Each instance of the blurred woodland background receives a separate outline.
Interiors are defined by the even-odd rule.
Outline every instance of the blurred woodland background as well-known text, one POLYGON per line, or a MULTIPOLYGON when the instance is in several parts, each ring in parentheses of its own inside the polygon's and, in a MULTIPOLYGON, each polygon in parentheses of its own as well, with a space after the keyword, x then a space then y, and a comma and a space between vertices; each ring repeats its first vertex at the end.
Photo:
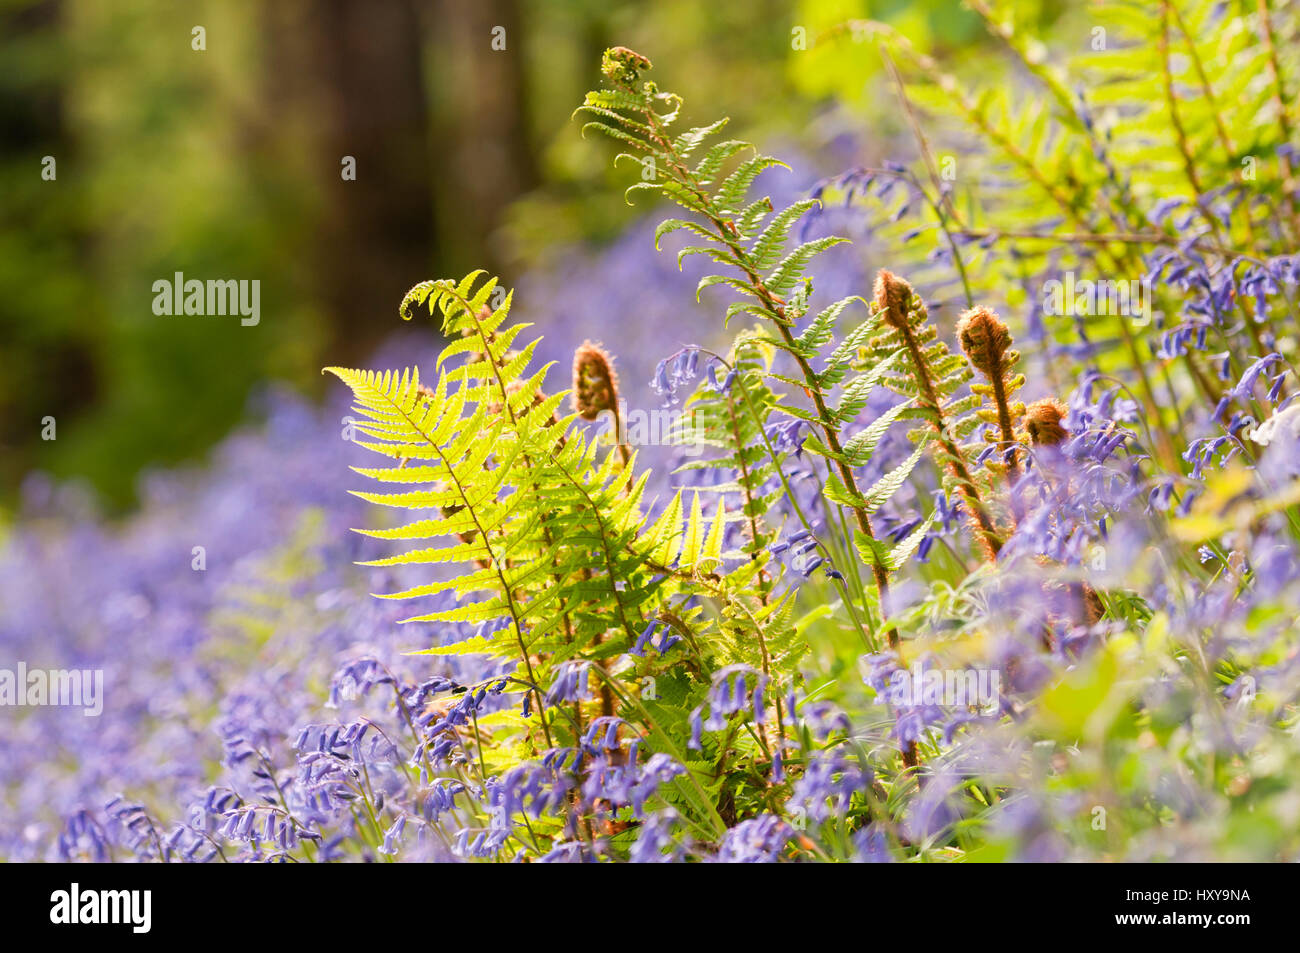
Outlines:
MULTIPOLYGON (((629 220, 608 162, 607 144, 583 140, 570 114, 596 79, 600 51, 613 43, 640 49, 657 61, 660 80, 708 117, 729 113, 737 136, 817 153, 837 136, 855 134, 868 150, 899 132, 901 121, 871 51, 796 49, 796 26, 810 38, 855 16, 888 20, 938 56, 976 56, 991 43, 983 26, 955 0, 919 3, 821 0, 735 2, 580 0, 234 0, 180 4, 167 0, 0 0, 0 513, 14 504, 23 475, 33 470, 87 481, 111 510, 130 507, 141 468, 195 460, 250 412, 249 399, 265 381, 285 381, 310 395, 323 392, 322 364, 356 365, 400 326, 395 306, 415 281, 485 266, 511 284, 525 271, 544 267, 559 249, 610 240, 629 220), (181 271, 188 277, 261 280, 261 321, 255 328, 221 317, 165 318, 151 313, 152 283, 181 271), (40 439, 46 416, 57 420, 57 440, 40 439), (344 156, 355 157, 355 181, 340 176, 344 156), (204 27, 204 50, 193 50, 193 27, 204 27), (53 181, 41 177, 47 156, 55 159, 53 181)), ((1057 16, 1057 5, 1039 3, 1044 19, 1057 16)))

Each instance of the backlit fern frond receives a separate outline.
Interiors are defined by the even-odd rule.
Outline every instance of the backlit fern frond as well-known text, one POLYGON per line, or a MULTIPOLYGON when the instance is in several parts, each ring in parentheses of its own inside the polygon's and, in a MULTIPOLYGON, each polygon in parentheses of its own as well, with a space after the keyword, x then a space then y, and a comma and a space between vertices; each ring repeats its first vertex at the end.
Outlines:
MULTIPOLYGON (((832 236, 795 243, 790 238, 797 223, 821 204, 809 198, 777 211, 767 196, 752 198, 749 191, 762 171, 783 164, 739 140, 724 140, 708 147, 705 141, 723 128, 720 122, 674 135, 669 131, 681 107, 681 100, 641 78, 651 63, 634 52, 619 47, 605 52, 602 69, 612 89, 590 93, 581 109, 590 120, 583 130, 595 129, 634 149, 619 156, 639 163, 643 179, 627 190, 660 193, 695 217, 669 219, 656 229, 656 245, 666 234, 683 230, 703 241, 683 248, 678 259, 702 254, 726 270, 700 279, 696 296, 709 287, 728 287, 740 296, 726 307, 724 326, 739 315, 758 317, 765 325, 761 340, 795 365, 793 374, 768 372, 769 377, 791 386, 793 398, 770 407, 813 430, 803 445, 827 460, 824 494, 832 511, 842 506, 851 517, 859 555, 871 571, 875 599, 860 585, 851 597, 843 574, 834 573, 846 601, 858 600, 873 630, 876 614, 891 651, 902 656, 898 631, 885 618, 891 574, 920 544, 930 520, 892 549, 877 539, 870 517, 901 486, 918 456, 864 493, 858 486, 855 467, 867 458, 892 416, 846 450, 841 433, 865 409, 871 389, 889 375, 892 364, 857 370, 849 358, 872 336, 874 317, 852 332, 821 371, 816 369, 822 349, 832 342, 836 320, 853 299, 843 299, 816 315, 802 331, 796 332, 808 312, 813 289, 806 271, 813 258, 844 239, 832 236)), ((760 636, 762 670, 766 676, 777 658, 786 656, 780 634, 766 634, 756 616, 775 611, 771 602, 756 614, 742 603, 729 603, 760 636)), ((750 461, 742 433, 739 440, 723 440, 722 445, 736 448, 737 463, 750 461)), ((762 501, 751 490, 761 474, 741 475, 751 486, 745 507, 756 510, 762 501)), ((915 746, 907 742, 900 746, 905 766, 916 764, 915 746)), ((853 609, 849 608, 869 647, 875 644, 853 609)), ((812 535, 806 518, 800 513, 804 535, 812 535)), ((755 546, 762 530, 753 528, 751 534, 755 546)), ((727 612, 723 629, 737 620, 727 612)), ((780 467, 769 444, 769 458, 780 467)))
MULTIPOLYGON (((784 164, 740 140, 724 140, 706 148, 705 141, 723 128, 721 123, 694 128, 674 137, 669 130, 681 106, 680 99, 640 77, 651 66, 646 57, 618 47, 607 51, 601 68, 612 88, 590 93, 581 109, 590 119, 584 130, 595 129, 637 150, 618 157, 634 159, 648 175, 628 189, 628 194, 644 191, 662 194, 698 218, 666 220, 656 231, 656 238, 684 229, 705 242, 685 248, 678 258, 699 253, 728 268, 730 273, 706 275, 699 283, 696 294, 715 285, 730 288, 742 297, 727 306, 724 324, 740 314, 761 317, 772 331, 765 340, 792 359, 799 373, 778 378, 802 390, 812 404, 811 409, 783 403, 779 409, 806 421, 819 431, 817 443, 832 466, 827 498, 850 509, 860 535, 870 543, 875 539, 868 510, 840 441, 839 430, 865 403, 867 386, 849 387, 839 408, 830 407, 828 392, 838 369, 824 382, 812 364, 819 348, 829 342, 835 319, 851 298, 821 313, 801 335, 794 330, 806 315, 812 287, 805 271, 815 256, 845 239, 830 236, 792 245, 790 237, 797 222, 820 203, 807 199, 777 212, 768 197, 751 198, 749 190, 763 170, 784 164), (842 487, 844 492, 831 496, 833 487, 842 487)), ((888 588, 889 562, 879 549, 870 544, 864 552, 879 594, 888 588)), ((896 646, 897 636, 890 630, 890 644, 896 646)))
POLYGON ((739 504, 738 522, 745 538, 739 554, 757 565, 759 586, 765 596, 772 581, 763 567, 767 560, 766 548, 775 537, 765 518, 784 493, 778 469, 779 462, 765 429, 778 399, 764 380, 769 368, 770 348, 764 345, 757 334, 739 335, 727 363, 710 364, 709 380, 700 385, 684 406, 683 430, 675 436, 680 440, 691 440, 715 451, 703 459, 682 464, 679 471, 706 470, 722 473, 723 480, 708 487, 708 491, 722 493, 739 504))
MULTIPOLYGON (((437 361, 435 386, 422 384, 417 370, 384 373, 328 368, 353 390, 360 444, 397 462, 388 468, 356 468, 359 474, 395 488, 387 492, 359 491, 355 494, 376 505, 429 512, 399 526, 359 531, 406 548, 369 566, 436 566, 433 579, 382 598, 442 600, 438 607, 407 621, 479 624, 479 636, 427 651, 432 654, 485 653, 516 663, 514 684, 532 698, 523 707, 528 743, 535 748, 580 744, 583 727, 593 717, 617 716, 644 725, 648 748, 680 759, 683 736, 644 721, 645 709, 636 699, 643 679, 674 675, 697 701, 717 665, 739 659, 762 670, 776 687, 794 684, 801 642, 785 616, 775 615, 749 591, 763 563, 756 558, 727 573, 726 528, 744 515, 677 495, 649 526, 642 502, 649 473, 637 473, 635 455, 605 450, 558 414, 566 393, 547 394, 544 384, 549 365, 533 370, 530 361, 539 339, 520 344, 525 325, 508 323, 512 298, 476 271, 461 281, 426 281, 408 293, 400 309, 405 319, 423 311, 437 317, 449 341, 437 361), (560 693, 573 708, 546 699, 574 672, 573 663, 596 682, 593 702, 571 687, 560 693), (651 632, 661 627, 678 634, 649 653, 651 632), (616 673, 611 663, 620 656, 633 661, 616 673), (699 600, 711 601, 717 612, 706 613, 699 600)), ((694 782, 681 781, 675 797, 681 808, 712 824, 716 817, 694 782)), ((617 384, 607 359, 601 383, 580 375, 586 403, 615 401, 617 384)))
MULTIPOLYGON (((904 180, 909 197, 922 196, 947 244, 935 250, 963 276, 968 308, 988 290, 1007 295, 1006 305, 1045 296, 1043 278, 1077 271, 1094 281, 1147 286, 1139 310, 1084 307, 1088 326, 1072 319, 1074 303, 1045 304, 1047 332, 1063 345, 1086 335, 1088 351, 1103 372, 1134 377, 1137 396, 1154 422, 1154 452, 1168 468, 1178 464, 1166 432, 1182 419, 1178 399, 1169 396, 1179 383, 1195 399, 1217 404, 1221 398, 1202 341, 1208 327, 1246 353, 1280 352, 1295 362, 1295 340, 1274 313, 1293 309, 1278 280, 1300 234, 1296 90, 1300 85, 1300 58, 1295 54, 1300 8, 1272 0, 1235 4, 1203 0, 1104 0, 1075 22, 1088 25, 1084 52, 1049 46, 1030 7, 1008 0, 970 0, 1015 72, 1030 84, 1004 82, 997 67, 969 77, 953 75, 886 24, 864 21, 847 24, 835 35, 878 44, 892 70, 904 108, 927 124, 913 123, 926 170, 914 176, 901 167, 844 177, 850 195, 876 174, 904 180), (975 176, 949 168, 941 181, 932 153, 961 144, 961 169, 980 168, 975 176), (1000 279, 973 290, 967 278, 991 265, 1000 279), (1158 336, 1146 331, 1161 312, 1167 322, 1158 336)), ((916 235, 914 221, 886 228, 885 239, 916 235)))
POLYGON ((448 563, 462 572, 387 596, 405 599, 453 593, 457 604, 415 617, 423 621, 506 624, 490 637, 466 647, 512 658, 527 669, 527 684, 542 686, 553 661, 589 651, 611 632, 628 642, 642 616, 634 607, 646 593, 617 586, 632 576, 622 551, 641 526, 640 488, 614 455, 598 461, 596 446, 566 432, 569 421, 556 416, 564 394, 547 395, 541 391, 548 367, 528 375, 535 340, 516 351, 512 346, 525 325, 506 325, 512 296, 502 295, 496 307, 488 306, 497 284, 475 272, 460 282, 425 282, 411 291, 401 305, 404 318, 420 308, 440 317, 444 332, 452 339, 438 359, 438 381, 434 388, 420 386, 416 371, 386 374, 330 369, 354 390, 357 412, 367 418, 357 429, 377 440, 363 445, 400 461, 398 467, 358 471, 381 482, 421 486, 395 493, 357 493, 372 503, 409 509, 432 509, 437 515, 391 529, 364 531, 383 539, 405 542, 443 540, 450 545, 421 546, 375 562, 379 565, 448 563))

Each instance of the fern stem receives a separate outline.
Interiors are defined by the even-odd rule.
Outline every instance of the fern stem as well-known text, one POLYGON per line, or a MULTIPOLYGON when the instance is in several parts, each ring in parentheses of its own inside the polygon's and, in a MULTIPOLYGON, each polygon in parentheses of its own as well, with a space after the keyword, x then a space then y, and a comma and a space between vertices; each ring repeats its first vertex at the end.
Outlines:
MULTIPOLYGON (((504 574, 504 570, 492 547, 489 535, 485 532, 467 490, 457 476, 451 461, 447 459, 441 447, 433 441, 428 440, 443 463, 478 532, 491 564, 498 578, 510 612, 516 639, 530 682, 536 686, 537 680, 523 634, 521 613, 512 588, 504 574)), ((545 715, 545 708, 540 690, 533 687, 538 716, 548 748, 554 746, 545 715)), ((392 404, 418 432, 423 433, 398 404, 392 404)))
MULTIPOLYGON (((1269 0, 1257 0, 1257 7, 1262 37, 1266 52, 1266 59, 1272 90, 1273 101, 1283 144, 1293 143, 1292 130, 1271 18, 1269 0)), ((1282 190, 1289 200, 1293 233, 1300 232, 1296 222, 1300 209, 1300 202, 1297 198, 1293 167, 1287 154, 1279 154, 1283 175, 1282 190)))
MULTIPOLYGON (((749 485, 751 480, 750 470, 744 456, 744 447, 736 412, 735 403, 729 393, 726 400, 731 431, 737 447, 737 459, 741 472, 741 484, 744 503, 743 510, 747 518, 752 542, 755 547, 761 546, 762 538, 759 527, 759 516, 753 511, 755 504, 749 485)), ((766 606, 771 587, 771 583, 765 568, 760 566, 758 572, 760 601, 766 606)), ((752 560, 758 560, 758 550, 750 554, 752 560)))
MULTIPOLYGON (((551 453, 550 458, 555 467, 586 501, 597 523, 601 544, 601 550, 610 586, 610 591, 613 598, 619 621, 631 644, 635 643, 637 636, 627 618, 616 582, 618 577, 609 544, 610 535, 599 508, 584 486, 569 473, 567 468, 561 466, 551 453)), ((604 670, 604 665, 598 666, 604 670)), ((611 709, 607 714, 613 714, 611 709)))
MULTIPOLYGON (((662 117, 652 108, 644 112, 647 136, 666 163, 675 180, 691 192, 699 204, 699 212, 713 228, 718 238, 734 255, 735 263, 750 282, 750 286, 772 320, 788 351, 797 363, 806 383, 806 388, 814 403, 827 447, 839 458, 836 462, 842 481, 850 493, 861 496, 855 476, 844 460, 838 434, 831 422, 834 418, 826 405, 817 376, 805 357, 799 351, 790 327, 792 323, 786 313, 784 300, 770 289, 759 273, 759 269, 741 243, 740 234, 734 222, 721 216, 711 196, 681 158, 667 134, 662 117)), ((873 548, 871 555, 871 570, 876 588, 883 623, 888 603, 889 571, 873 548)), ((875 541, 875 536, 865 509, 860 506, 852 506, 859 529, 868 540, 875 541)), ((896 627, 891 625, 887 629, 887 643, 902 659, 901 641, 896 627)), ((905 765, 915 765, 915 750, 904 745, 903 758, 905 765)), ((635 90, 624 79, 614 79, 615 83, 627 94, 635 96, 635 90)))
MULTIPOLYGON (((447 292, 458 302, 472 322, 479 337, 485 358, 491 367, 497 384, 503 411, 508 417, 513 428, 518 432, 519 428, 518 418, 510 404, 510 396, 498 360, 493 354, 490 346, 488 334, 483 326, 480 314, 474 310, 470 301, 461 294, 454 284, 448 283, 447 292)), ((538 716, 543 726, 548 746, 553 745, 546 723, 545 712, 540 694, 535 691, 535 700, 538 705, 538 716)), ((541 520, 541 528, 544 542, 549 550, 554 544, 548 520, 544 516, 541 520)), ((563 627, 570 642, 575 637, 569 613, 565 612, 563 616, 563 627)), ((519 638, 520 649, 524 652, 530 681, 536 682, 521 634, 519 638)), ((529 453, 525 450, 521 455, 531 473, 534 464, 529 453)), ((563 577, 557 572, 551 572, 551 578, 557 586, 563 585, 563 577)), ((539 493, 536 483, 531 486, 535 495, 539 493)), ((557 569, 555 557, 551 557, 552 567, 557 569)))
POLYGON ((877 48, 888 69, 900 103, 918 146, 929 176, 937 194, 941 197, 953 221, 960 225, 961 219, 950 194, 945 194, 933 155, 910 100, 906 94, 906 88, 899 69, 882 42, 877 48))
MULTIPOLYGON (((899 308, 890 287, 900 280, 882 270, 877 286, 884 294, 878 293, 878 303, 887 313, 885 320, 901 337, 913 366, 913 377, 918 388, 921 401, 930 416, 930 422, 943 452, 942 463, 965 500, 976 531, 989 562, 995 561, 1003 543, 990 518, 967 465, 964 454, 954 441, 928 362, 916 337, 910 321, 910 311, 899 308)), ((915 302, 920 299, 904 281, 902 286, 915 302)))
POLYGON ((950 193, 944 190, 927 140, 920 126, 909 98, 901 75, 896 64, 884 46, 880 44, 878 48, 889 70, 901 104, 911 127, 939 200, 932 199, 916 179, 910 176, 913 184, 934 212, 948 245, 959 274, 968 308, 974 306, 974 297, 965 263, 949 225, 949 220, 960 226, 961 220, 950 193))
POLYGON ((1013 486, 1019 481, 1020 471, 1017 449, 1018 445, 1013 427, 1004 377, 999 373, 992 377, 991 382, 996 409, 1001 440, 1000 446, 1006 454, 1007 475, 1008 483, 1013 486))
MULTIPOLYGON (((843 459, 843 448, 836 429, 828 422, 834 418, 826 404, 815 373, 805 357, 797 352, 796 343, 787 323, 777 322, 778 332, 798 364, 817 412, 820 427, 828 449, 839 458, 835 462, 840 478, 850 493, 860 497, 860 490, 851 468, 843 459)), ((879 594, 882 617, 885 613, 886 599, 889 587, 888 570, 873 552, 871 560, 872 573, 879 594)), ((865 508, 853 505, 852 509, 859 528, 869 540, 876 538, 865 508)), ((775 302, 774 298, 753 272, 748 271, 750 278, 761 290, 770 307, 782 309, 777 312, 784 317, 784 309, 775 302)), ((886 634, 891 648, 899 649, 899 638, 896 628, 891 627, 886 634)))
MULTIPOLYGON (((1193 37, 1177 4, 1169 3, 1165 0, 1165 6, 1182 36, 1200 83, 1202 92, 1209 107, 1216 131, 1217 137, 1224 154, 1225 161, 1229 166, 1233 165, 1236 158, 1236 149, 1224 124, 1216 96, 1193 37)), ((1253 249, 1256 238, 1248 204, 1244 220, 1249 240, 1253 249)), ((1242 170, 1237 167, 1236 176, 1239 183, 1243 182, 1242 170)))
MULTIPOLYGON (((745 387, 742 375, 736 375, 735 386, 739 387, 741 396, 772 462, 774 470, 783 487, 785 497, 803 528, 815 539, 815 534, 811 522, 804 513, 781 465, 779 456, 762 426, 761 421, 745 387)), ((847 586, 840 580, 834 580, 839 584, 846 608, 866 647, 872 652, 879 651, 874 638, 858 616, 847 586)), ((874 626, 874 620, 863 598, 863 609, 870 624, 874 626)), ((720 355, 708 351, 730 370, 733 366, 720 355)))
POLYGON ((1238 253, 1220 244, 1206 241, 1204 235, 1185 237, 1163 232, 1126 231, 1122 232, 1044 232, 990 228, 957 228, 955 233, 974 239, 1006 239, 1014 241, 1037 241, 1067 245, 1082 244, 1122 244, 1164 246, 1175 246, 1184 245, 1213 252, 1225 257, 1232 257, 1238 253))
MULTIPOLYGON (((1013 426, 1010 400, 1013 391, 1020 386, 1020 380, 1013 376, 1014 367, 1019 360, 1019 353, 1010 348, 1014 342, 1006 325, 995 313, 986 308, 974 308, 962 315, 956 326, 958 340, 969 361, 985 377, 994 405, 994 414, 999 430, 1000 441, 995 445, 1005 468, 1009 491, 1013 490, 1020 476, 1017 441, 1013 426)), ((1021 514, 1019 502, 1012 494, 1012 511, 1018 520, 1021 514)))
MULTIPOLYGON (((803 355, 799 352, 783 305, 765 284, 754 268, 747 264, 742 268, 765 304, 781 319, 774 322, 790 354, 795 358, 806 383, 806 389, 813 400, 826 445, 837 458, 835 464, 846 489, 855 496, 861 497, 861 493, 851 467, 843 460, 843 450, 837 431, 829 422, 833 417, 825 402, 816 373, 803 355)), ((890 585, 888 571, 873 548, 871 556, 871 570, 877 593, 882 625, 885 623, 890 585)), ((729 242, 741 262, 745 262, 744 251, 736 239, 736 230, 733 224, 711 216, 711 220, 725 241, 728 228, 732 236, 729 242)), ((868 515, 863 507, 852 506, 859 529, 868 540, 876 540, 868 515)), ((886 631, 887 642, 903 665, 901 640, 897 628, 890 624, 886 631)), ((901 749, 904 765, 910 767, 916 764, 915 746, 905 745, 901 749)))

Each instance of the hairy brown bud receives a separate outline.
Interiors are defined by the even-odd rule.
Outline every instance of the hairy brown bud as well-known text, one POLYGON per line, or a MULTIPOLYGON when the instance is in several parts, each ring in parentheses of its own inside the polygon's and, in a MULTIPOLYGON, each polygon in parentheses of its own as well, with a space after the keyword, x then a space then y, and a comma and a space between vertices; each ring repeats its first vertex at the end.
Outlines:
POLYGON ((1067 406, 1055 398, 1044 398, 1028 405, 1025 412, 1024 421, 1025 429, 1034 445, 1058 445, 1069 437, 1069 433, 1060 423, 1068 412, 1067 406))
POLYGON ((587 341, 575 351, 573 366, 573 388, 572 399, 574 410, 586 420, 593 421, 604 411, 617 411, 618 391, 617 376, 613 368, 613 358, 597 344, 587 341))
POLYGON ((874 295, 877 306, 882 311, 885 322, 891 326, 901 330, 907 326, 907 315, 913 292, 912 286, 905 280, 882 268, 878 273, 874 288, 874 295))
POLYGON ((964 312, 957 322, 956 333, 962 349, 975 368, 989 378, 1003 375, 1003 358, 1012 342, 1012 337, 1005 323, 992 310, 982 307, 977 307, 964 312))

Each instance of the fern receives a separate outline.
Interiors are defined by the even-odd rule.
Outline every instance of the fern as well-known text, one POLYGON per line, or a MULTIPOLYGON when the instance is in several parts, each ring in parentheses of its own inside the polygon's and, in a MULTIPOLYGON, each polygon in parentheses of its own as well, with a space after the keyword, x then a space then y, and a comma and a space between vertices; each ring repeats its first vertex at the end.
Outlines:
POLYGON ((986 438, 993 446, 997 459, 989 462, 990 469, 1005 473, 1009 487, 1013 487, 1021 475, 1015 422, 1026 414, 1026 406, 1016 395, 1025 383, 1025 376, 1015 371, 1020 359, 1019 352, 1011 348, 1012 339, 1009 330, 996 314, 986 308, 975 308, 965 313, 958 322, 956 329, 958 339, 970 363, 984 376, 986 383, 972 383, 971 390, 982 405, 977 414, 981 421, 996 428, 996 436, 986 430, 986 438))
MULTIPOLYGON (((437 319, 448 340, 426 385, 416 369, 382 372, 329 368, 353 390, 364 445, 393 463, 356 472, 389 488, 356 492, 376 506, 427 511, 409 522, 359 531, 399 547, 370 566, 432 566, 430 579, 381 598, 438 602, 407 620, 478 625, 475 637, 425 650, 432 655, 487 654, 500 659, 506 673, 492 689, 521 701, 519 715, 479 720, 470 695, 478 771, 520 771, 530 758, 574 774, 611 769, 643 747, 681 767, 657 795, 680 812, 684 822, 712 840, 734 822, 737 797, 752 805, 772 799, 793 713, 785 695, 802 680, 806 622, 838 609, 822 605, 801 618, 798 589, 786 583, 772 512, 787 506, 802 525, 790 538, 823 551, 847 571, 827 569, 843 608, 870 648, 882 633, 899 664, 904 646, 886 610, 890 581, 934 531, 940 512, 927 513, 881 538, 871 522, 931 456, 947 494, 961 498, 979 544, 991 562, 1001 547, 999 477, 1010 489, 1019 474, 1017 421, 1042 438, 1046 426, 1016 398, 1023 381, 1006 327, 985 309, 968 312, 957 332, 966 356, 948 350, 911 285, 883 271, 873 301, 853 295, 812 311, 811 263, 843 238, 794 239, 796 227, 820 206, 813 197, 780 209, 751 193, 760 174, 783 163, 736 139, 717 140, 726 121, 673 133, 682 102, 642 78, 650 62, 626 49, 612 49, 602 61, 609 88, 587 94, 585 124, 624 145, 624 156, 655 173, 627 190, 660 194, 687 211, 656 228, 655 243, 678 231, 692 236, 677 258, 703 255, 723 269, 700 280, 696 297, 713 286, 733 290, 721 322, 757 319, 724 354, 708 352, 709 373, 687 400, 685 422, 671 437, 711 447, 711 455, 683 467, 711 472, 711 485, 674 493, 653 512, 645 497, 648 478, 629 446, 606 447, 570 424, 618 407, 613 358, 587 342, 574 355, 574 414, 560 410, 567 395, 546 388, 549 366, 532 366, 539 341, 509 319, 513 299, 482 273, 416 285, 400 305, 404 319, 424 312, 437 319), (820 488, 832 530, 818 539, 784 468, 796 448, 825 468, 820 488), (893 426, 919 419, 913 453, 881 472, 876 451, 893 426), (864 419, 871 396, 882 387, 902 398, 872 419, 864 419), (980 426, 993 430, 992 451, 975 460, 969 444, 980 426), (871 573, 871 593, 858 577, 859 565, 871 573), (866 467, 879 474, 868 486, 860 477, 866 467)), ((572 793, 563 809, 562 834, 594 841, 603 810, 572 793)), ((918 747, 909 741, 898 746, 905 769, 917 765, 918 747)), ((701 352, 690 347, 672 358, 693 370, 701 352)), ((431 737, 424 743, 445 759, 448 747, 431 737)))
MULTIPOLYGON (((1296 199, 1295 138, 1286 41, 1297 25, 1294 6, 1267 2, 1234 6, 1206 0, 1160 0, 1156 6, 1134 0, 1099 3, 1086 54, 1046 48, 1021 7, 1009 0, 971 0, 972 7, 1031 86, 992 81, 993 68, 974 78, 954 76, 885 24, 856 20, 836 33, 878 42, 893 70, 905 110, 931 120, 928 134, 913 122, 926 169, 923 175, 888 169, 872 173, 897 177, 930 209, 939 228, 952 239, 950 259, 964 279, 996 253, 1010 251, 1000 289, 1072 266, 1092 275, 1152 280, 1153 310, 1179 321, 1164 328, 1159 347, 1122 315, 1091 317, 1087 331, 1103 372, 1133 374, 1138 397, 1155 426, 1153 451, 1168 470, 1179 466, 1169 435, 1181 421, 1180 388, 1215 405, 1223 398, 1201 344, 1208 329, 1231 354, 1281 352, 1294 364, 1297 347, 1279 313, 1295 314, 1295 303, 1268 275, 1300 238, 1300 199, 1296 199), (978 152, 963 161, 980 162, 987 173, 941 182, 934 168, 930 136, 958 139, 968 148, 973 134, 978 152), (1205 274, 1231 287, 1233 295, 1211 295, 1207 283, 1183 286, 1204 301, 1191 309, 1176 283, 1162 279, 1172 272, 1205 274), (1254 310, 1237 290, 1247 288, 1261 301, 1254 310), (1280 307, 1264 307, 1266 295, 1277 295, 1280 307)), ((1050 329, 1062 343, 1076 339, 1082 329, 1058 320, 1050 329)), ((912 224, 896 224, 882 236, 895 237, 912 224)), ((1246 412, 1255 412, 1240 395, 1229 395, 1246 412)), ((859 177, 846 175, 844 189, 855 190, 859 177)), ((978 292, 966 285, 967 308, 978 292)))
MULTIPOLYGON (((422 384, 417 369, 382 372, 327 368, 353 390, 363 446, 396 462, 390 467, 356 468, 361 475, 398 489, 355 493, 375 505, 436 513, 395 527, 358 531, 407 547, 368 566, 442 565, 437 578, 381 598, 418 600, 451 593, 455 604, 415 615, 409 621, 480 624, 480 636, 426 651, 432 654, 488 654, 514 664, 513 691, 525 695, 523 744, 537 755, 581 744, 586 728, 612 716, 637 724, 647 747, 682 760, 685 720, 654 721, 638 697, 644 677, 683 677, 688 699, 702 700, 719 665, 750 664, 779 690, 793 685, 805 645, 790 622, 787 602, 769 599, 770 577, 755 588, 755 576, 764 577, 766 530, 759 530, 741 554, 724 548, 729 526, 743 519, 758 528, 761 514, 755 505, 732 515, 722 502, 706 510, 698 492, 689 500, 676 494, 651 524, 642 503, 648 472, 637 473, 635 456, 602 449, 557 414, 565 395, 544 390, 549 365, 533 370, 530 361, 540 338, 515 347, 527 325, 507 323, 513 295, 498 296, 496 281, 475 272, 460 281, 430 281, 414 287, 401 304, 404 319, 424 310, 437 318, 450 341, 438 357, 435 385, 422 384), (555 688, 573 677, 573 664, 598 684, 599 708, 583 703, 584 689, 555 688), (661 626, 678 634, 648 653, 646 634, 661 626), (616 674, 610 662, 620 656, 634 661, 616 674), (555 697, 578 695, 569 711, 555 697), (725 563, 750 557, 729 573, 725 563), (706 614, 701 599, 717 608, 706 614)), ((697 777, 677 781, 670 797, 706 828, 718 818, 697 777)), ((748 444, 753 431, 746 422, 736 440, 748 444)), ((758 493, 758 477, 743 484, 758 493)))
POLYGON ((765 601, 772 588, 772 576, 765 568, 767 547, 773 542, 774 532, 765 519, 784 492, 778 469, 779 464, 766 444, 764 429, 778 400, 764 380, 770 352, 753 336, 741 335, 734 345, 730 363, 716 357, 710 382, 698 388, 685 405, 682 428, 673 435, 678 440, 693 440, 721 451, 718 455, 683 464, 680 471, 705 470, 720 473, 722 479, 707 489, 739 500, 739 521, 744 539, 738 555, 757 564, 757 582, 761 596, 765 601), (719 366, 726 371, 722 381, 716 377, 719 366))
MULTIPOLYGON (((901 351, 903 368, 882 376, 883 385, 915 401, 916 412, 929 426, 913 435, 922 444, 932 445, 945 475, 945 488, 960 495, 969 513, 976 537, 989 559, 995 558, 1003 542, 984 499, 989 487, 980 485, 963 443, 980 422, 972 412, 979 397, 958 393, 973 375, 964 357, 952 353, 929 321, 927 309, 920 297, 907 282, 882 269, 876 282, 876 301, 887 327, 870 343, 870 355, 879 363, 901 351)), ((884 490, 892 491, 892 482, 884 490)))
MULTIPOLYGON (((804 273, 815 256, 845 239, 828 237, 792 245, 790 236, 799 219, 816 206, 808 199, 777 212, 768 197, 750 198, 750 190, 761 171, 784 164, 737 139, 712 144, 694 164, 691 160, 722 124, 691 128, 675 138, 669 133, 681 107, 680 98, 640 79, 650 62, 634 52, 619 47, 606 52, 601 69, 613 88, 589 93, 581 109, 590 118, 583 131, 596 130, 637 149, 619 157, 652 161, 656 179, 631 185, 628 195, 644 191, 660 193, 700 219, 670 219, 657 229, 656 240, 682 228, 705 240, 705 244, 688 247, 681 255, 702 254, 730 268, 731 274, 711 274, 701 279, 696 294, 715 286, 728 286, 743 297, 727 307, 726 322, 743 313, 764 319, 773 332, 763 340, 795 361, 797 378, 776 378, 798 386, 813 404, 809 410, 782 403, 778 409, 810 422, 820 433, 819 440, 832 467, 832 484, 846 488, 838 502, 849 508, 863 539, 876 539, 867 509, 861 502, 855 474, 844 457, 839 431, 865 404, 865 386, 846 385, 847 404, 831 407, 830 380, 824 381, 811 364, 848 300, 821 313, 801 336, 793 332, 806 313, 811 284, 804 273), (724 174, 728 162, 746 152, 753 153, 724 174)), ((876 607, 883 607, 889 584, 889 565, 872 549, 867 554, 877 593, 876 607)), ((898 649, 898 634, 891 627, 886 631, 892 648, 898 649)))

